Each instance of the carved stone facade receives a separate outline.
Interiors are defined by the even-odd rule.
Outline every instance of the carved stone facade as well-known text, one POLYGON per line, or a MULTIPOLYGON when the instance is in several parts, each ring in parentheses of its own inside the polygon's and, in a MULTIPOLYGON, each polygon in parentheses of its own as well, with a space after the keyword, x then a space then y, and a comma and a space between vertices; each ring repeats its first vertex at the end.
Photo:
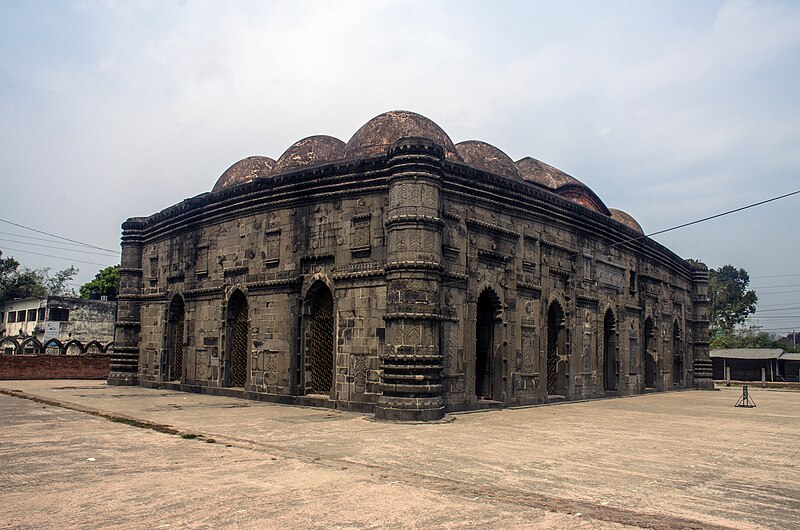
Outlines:
POLYGON ((110 383, 161 386, 282 402, 375 412, 377 418, 393 420, 436 420, 449 411, 642 393, 647 389, 710 388, 711 377, 708 353, 707 270, 703 264, 684 260, 646 236, 628 214, 610 209, 582 182, 530 157, 514 163, 499 149, 475 140, 456 145, 429 119, 409 112, 388 112, 366 123, 347 144, 326 136, 309 137, 293 145, 278 161, 254 156, 230 167, 211 191, 146 218, 131 218, 123 224, 121 285, 110 383))

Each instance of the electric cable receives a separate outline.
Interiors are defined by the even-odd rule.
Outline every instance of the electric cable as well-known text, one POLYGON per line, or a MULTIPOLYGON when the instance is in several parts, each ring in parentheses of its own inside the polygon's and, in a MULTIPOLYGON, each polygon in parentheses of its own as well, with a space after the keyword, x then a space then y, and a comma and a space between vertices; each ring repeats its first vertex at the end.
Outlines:
POLYGON ((61 256, 57 256, 18 249, 16 249, 9 247, 5 247, 1 250, 8 250, 17 252, 21 252, 44 257, 48 257, 52 258, 59 259, 66 261, 71 261, 88 264, 97 265, 103 267, 109 266, 106 262, 106 264, 75 259, 61 256))
POLYGON ((60 250, 70 252, 95 255, 100 256, 109 257, 109 255, 105 253, 94 252, 85 250, 81 250, 54 246, 37 243, 31 243, 24 241, 13 240, 11 239, 0 238, 0 241, 8 242, 45 248, 60 250))
POLYGON ((41 241, 52 243, 56 243, 66 245, 84 247, 84 245, 82 244, 66 242, 54 240, 50 238, 44 238, 26 235, 18 233, 0 231, 0 235, 10 236, 23 238, 32 240, 41 241))
POLYGON ((0 222, 5 222, 5 223, 45 235, 53 237, 66 241, 88 247, 109 252, 117 253, 118 251, 105 248, 101 247, 78 241, 54 234, 43 231, 33 228, 0 218, 0 222))
MULTIPOLYGON (((761 201, 699 219, 681 224, 675 226, 639 236, 608 245, 609 248, 636 241, 690 226, 728 215, 758 206, 781 199, 795 195, 800 194, 800 190, 797 190, 761 201)), ((572 257, 578 256, 580 254, 574 254, 572 257)))

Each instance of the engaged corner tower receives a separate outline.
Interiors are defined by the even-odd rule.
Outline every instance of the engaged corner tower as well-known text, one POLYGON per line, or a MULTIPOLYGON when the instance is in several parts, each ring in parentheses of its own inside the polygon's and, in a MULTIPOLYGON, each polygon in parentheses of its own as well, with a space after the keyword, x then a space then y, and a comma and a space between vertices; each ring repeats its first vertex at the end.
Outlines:
POLYGON ((441 191, 442 164, 446 151, 431 140, 418 137, 406 137, 396 141, 388 151, 390 169, 389 186, 389 203, 386 209, 385 225, 388 243, 385 273, 387 285, 386 315, 386 341, 381 382, 382 393, 376 405, 375 414, 378 419, 408 421, 426 421, 442 419, 445 410, 441 380, 443 361, 439 346, 441 259, 441 234, 442 222, 439 215, 441 191))

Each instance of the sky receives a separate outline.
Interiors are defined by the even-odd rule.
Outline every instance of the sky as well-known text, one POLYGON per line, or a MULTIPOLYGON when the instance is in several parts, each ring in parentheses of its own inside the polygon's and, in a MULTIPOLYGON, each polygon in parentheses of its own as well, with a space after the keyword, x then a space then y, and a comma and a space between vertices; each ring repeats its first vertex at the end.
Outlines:
MULTIPOLYGON (((328 134, 346 141, 365 122, 384 111, 401 109, 419 112, 437 122, 455 142, 478 138, 499 147, 515 160, 529 155, 558 167, 589 185, 610 206, 632 214, 648 234, 800 189, 800 3, 763 1, 563 1, 555 2, 411 1, 198 1, 194 0, 90 1, 3 0, 0 4, 0 188, 4 197, 1 219, 107 249, 119 249, 120 224, 128 217, 149 215, 209 189, 228 166, 252 154, 278 158, 294 141, 313 134, 328 134)), ((683 257, 700 259, 713 269, 729 264, 746 269, 759 296, 759 312, 751 323, 784 333, 800 327, 800 194, 653 238, 683 257)), ((78 266, 77 286, 91 279, 101 267, 119 262, 117 256, 94 249, 72 252, 48 247, 75 247, 0 221, 0 250, 30 268, 78 266)))

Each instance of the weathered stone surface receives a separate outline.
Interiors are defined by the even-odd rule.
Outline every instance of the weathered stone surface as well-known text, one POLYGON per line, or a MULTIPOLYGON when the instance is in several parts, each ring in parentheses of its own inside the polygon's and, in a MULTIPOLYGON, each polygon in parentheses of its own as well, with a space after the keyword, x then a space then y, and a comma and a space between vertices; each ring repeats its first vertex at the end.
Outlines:
POLYGON ((230 167, 219 177, 212 190, 213 192, 217 192, 223 189, 252 181, 255 176, 267 176, 271 174, 276 162, 272 158, 261 156, 251 156, 237 162, 230 167))
POLYGON ((122 280, 111 381, 164 385, 278 401, 374 411, 382 419, 431 420, 447 411, 590 398, 707 385, 703 362, 708 361, 707 270, 703 264, 684 261, 654 240, 637 238, 636 222, 612 213, 585 184, 529 157, 513 164, 500 150, 478 141, 453 145, 446 133, 428 119, 409 112, 390 112, 372 119, 352 137, 339 161, 341 143, 329 137, 309 137, 286 150, 282 175, 192 198, 147 218, 132 218, 123 225, 122 280))

